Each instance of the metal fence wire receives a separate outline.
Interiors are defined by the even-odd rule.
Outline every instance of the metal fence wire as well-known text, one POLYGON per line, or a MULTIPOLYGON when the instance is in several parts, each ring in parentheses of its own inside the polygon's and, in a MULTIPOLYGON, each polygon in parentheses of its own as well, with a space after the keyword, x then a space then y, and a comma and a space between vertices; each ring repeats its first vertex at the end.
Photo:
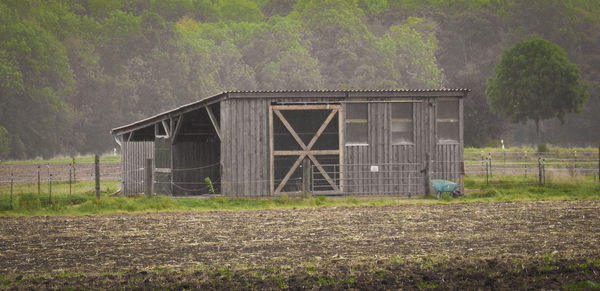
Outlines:
MULTIPOLYGON (((310 165, 308 174, 301 177, 294 177, 288 180, 288 190, 309 191, 318 194, 404 194, 425 193, 425 180, 444 179, 463 184, 462 178, 466 176, 470 178, 484 179, 488 183, 516 182, 523 184, 539 184, 590 181, 600 182, 600 152, 592 151, 583 151, 540 153, 529 153, 525 151, 500 151, 475 153, 471 151, 464 155, 464 162, 430 160, 427 178, 425 174, 426 163, 352 164, 323 164, 319 166, 310 165)), ((0 164, 0 188, 2 192, 9 192, 12 185, 37 184, 37 192, 43 192, 44 185, 51 187, 53 183, 66 183, 84 181, 94 181, 94 163, 80 163, 76 164, 0 164)), ((152 183, 156 186, 164 186, 180 193, 195 194, 212 193, 211 186, 218 191, 225 185, 236 184, 269 183, 270 179, 251 181, 240 180, 232 181, 223 181, 216 175, 209 184, 199 172, 207 167, 218 167, 219 163, 202 167, 179 169, 173 169, 172 173, 181 173, 193 179, 158 180, 155 173, 152 183)), ((100 166, 100 176, 102 180, 121 181, 123 186, 137 184, 143 187, 144 181, 122 181, 126 173, 135 172, 141 175, 146 171, 144 167, 128 167, 128 171, 124 173, 122 169, 123 163, 105 163, 100 166)), ((282 181, 276 178, 276 185, 282 181)))
POLYGON ((513 152, 505 152, 491 152, 465 156, 465 174, 469 176, 484 177, 488 183, 500 183, 508 181, 515 181, 515 177, 520 183, 527 184, 544 184, 548 182, 573 182, 593 180, 598 181, 600 174, 600 164, 598 156, 598 152, 588 151, 583 152, 543 153, 513 152))

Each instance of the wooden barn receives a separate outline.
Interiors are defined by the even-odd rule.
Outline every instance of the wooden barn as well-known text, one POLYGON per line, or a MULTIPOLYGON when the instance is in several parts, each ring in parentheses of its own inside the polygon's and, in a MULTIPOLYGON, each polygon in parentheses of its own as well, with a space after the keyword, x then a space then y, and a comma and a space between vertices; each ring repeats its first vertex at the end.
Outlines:
POLYGON ((469 93, 469 89, 442 89, 438 90, 394 90, 236 91, 220 93, 110 131, 122 148, 122 193, 127 194, 144 192, 145 160, 152 159, 152 189, 156 194, 191 195, 219 193, 229 196, 277 196, 283 193, 309 191, 316 194, 419 194, 429 191, 428 183, 430 179, 461 180, 463 173, 463 99, 469 93))

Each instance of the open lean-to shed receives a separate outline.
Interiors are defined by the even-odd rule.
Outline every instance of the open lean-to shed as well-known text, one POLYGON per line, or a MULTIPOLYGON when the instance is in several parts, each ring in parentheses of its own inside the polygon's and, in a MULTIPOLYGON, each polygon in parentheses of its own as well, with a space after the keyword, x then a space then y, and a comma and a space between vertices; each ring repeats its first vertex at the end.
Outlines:
POLYGON ((121 147, 122 159, 122 193, 127 194, 144 192, 144 170, 146 158, 153 159, 153 191, 160 194, 195 195, 215 192, 230 196, 269 196, 302 191, 308 191, 318 194, 419 194, 428 191, 426 184, 431 179, 461 180, 463 172, 463 99, 468 93, 469 89, 441 89, 437 90, 392 90, 240 91, 224 92, 112 130, 121 147))

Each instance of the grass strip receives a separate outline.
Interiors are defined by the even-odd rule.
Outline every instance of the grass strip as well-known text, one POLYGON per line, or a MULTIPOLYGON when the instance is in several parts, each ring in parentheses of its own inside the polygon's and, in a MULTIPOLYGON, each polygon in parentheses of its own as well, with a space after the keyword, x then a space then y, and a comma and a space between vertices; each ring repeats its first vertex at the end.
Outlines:
POLYGON ((52 197, 42 188, 42 194, 38 195, 36 185, 21 185, 10 200, 6 187, 0 188, 0 216, 30 216, 108 214, 112 213, 135 212, 177 211, 248 210, 298 208, 371 205, 373 206, 396 205, 414 203, 449 203, 490 202, 532 200, 567 200, 600 199, 600 184, 591 181, 555 183, 544 185, 524 184, 521 177, 503 179, 502 183, 486 183, 483 177, 467 177, 464 182, 468 192, 465 196, 454 199, 445 194, 441 200, 437 201, 433 195, 421 196, 411 199, 399 195, 379 196, 341 196, 337 197, 313 196, 309 194, 294 197, 284 194, 279 197, 263 198, 241 198, 218 196, 197 198, 160 196, 148 197, 140 195, 129 197, 109 197, 119 186, 119 181, 102 181, 101 199, 96 199, 93 182, 79 182, 74 185, 70 195, 68 183, 58 183, 54 185, 52 197))

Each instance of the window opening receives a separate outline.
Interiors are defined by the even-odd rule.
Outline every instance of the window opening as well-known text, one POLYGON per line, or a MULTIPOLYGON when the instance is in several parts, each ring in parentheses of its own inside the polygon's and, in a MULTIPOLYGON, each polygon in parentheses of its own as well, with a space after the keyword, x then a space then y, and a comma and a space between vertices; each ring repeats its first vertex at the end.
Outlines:
POLYGON ((437 133, 439 142, 458 142, 459 138, 459 105, 458 100, 445 100, 437 102, 437 114, 436 118, 437 122, 437 133))
POLYGON ((392 144, 413 144, 413 103, 392 103, 392 124, 391 128, 392 132, 392 144))
POLYGON ((346 105, 346 111, 345 125, 346 129, 345 140, 346 145, 351 144, 368 144, 368 104, 364 103, 350 103, 346 105))

